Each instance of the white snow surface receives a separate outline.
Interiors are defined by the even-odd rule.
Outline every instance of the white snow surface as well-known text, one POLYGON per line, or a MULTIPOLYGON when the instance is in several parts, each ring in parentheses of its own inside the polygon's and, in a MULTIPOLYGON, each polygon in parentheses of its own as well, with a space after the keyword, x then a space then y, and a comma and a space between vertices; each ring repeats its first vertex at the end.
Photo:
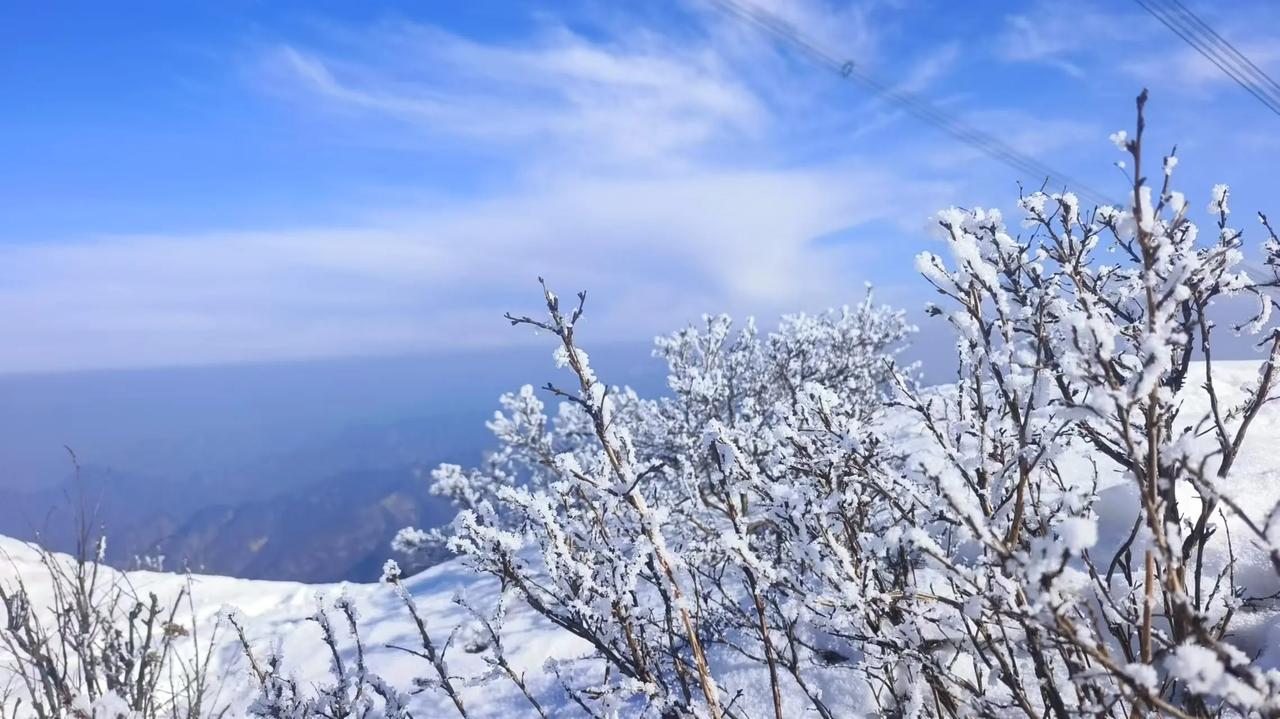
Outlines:
MULTIPOLYGON (((361 633, 370 668, 402 691, 412 691, 414 677, 435 677, 427 661, 386 646, 392 644, 420 650, 421 642, 405 606, 391 586, 378 583, 307 584, 295 582, 254 580, 193 574, 191 579, 197 625, 211 629, 224 611, 234 610, 260 659, 274 648, 281 650, 287 668, 302 686, 327 681, 330 661, 317 624, 306 619, 315 613, 318 597, 323 600, 349 660, 355 651, 340 615, 333 608, 333 601, 344 594, 357 608, 361 633)), ((457 626, 470 624, 470 614, 452 601, 459 592, 484 612, 497 604, 498 582, 471 572, 458 561, 449 561, 402 581, 412 595, 437 647, 442 646, 457 626)), ((561 699, 559 689, 541 679, 546 659, 567 659, 587 653, 586 643, 546 623, 525 606, 512 606, 507 616, 503 634, 508 658, 516 668, 525 670, 534 689, 554 700, 561 699)), ((232 631, 224 624, 215 654, 213 676, 224 677, 219 702, 232 706, 231 715, 239 715, 256 694, 256 685, 232 631)), ((0 582, 22 575, 37 607, 48 605, 49 588, 35 548, 25 542, 0 536, 0 582)), ((494 681, 463 689, 469 712, 478 717, 519 717, 532 709, 509 681, 494 681)), ((162 599, 175 596, 189 580, 185 575, 131 570, 121 574, 141 597, 152 591, 162 599)), ((460 635, 447 655, 451 673, 465 677, 481 675, 487 670, 479 655, 465 653, 460 635)), ((447 697, 429 689, 412 696, 415 716, 446 717, 456 713, 447 697)), ((5 686, 7 666, 0 665, 0 686, 5 686)))
MULTIPOLYGON (((387 647, 393 643, 414 649, 421 646, 415 628, 396 592, 386 584, 335 583, 318 585, 197 575, 191 577, 197 623, 209 628, 228 607, 235 610, 261 658, 274 647, 282 651, 286 666, 302 686, 327 681, 330 661, 316 623, 305 619, 316 611, 317 596, 323 599, 347 653, 353 652, 343 621, 332 609, 333 600, 345 594, 357 608, 370 669, 404 692, 412 690, 414 678, 435 676, 425 660, 387 647)), ((517 671, 524 671, 530 688, 552 717, 579 715, 544 665, 549 660, 565 660, 590 654, 590 645, 543 620, 516 600, 508 612, 503 633, 508 658, 517 671)), ((437 646, 443 645, 456 627, 470 625, 470 615, 452 600, 459 592, 481 610, 493 609, 499 595, 496 581, 475 574, 456 559, 434 567, 402 582, 414 598, 437 646)), ((1280 404, 1267 405, 1256 420, 1224 490, 1260 518, 1280 500, 1280 404)), ((1133 522, 1134 502, 1129 480, 1086 451, 1061 459, 1060 466, 1092 474, 1095 459, 1100 474, 1096 552, 1105 552, 1119 542, 1133 522)), ((1258 668, 1280 668, 1280 611, 1268 608, 1241 612, 1233 622, 1235 643, 1250 654, 1257 652, 1258 668)), ((213 674, 223 677, 218 701, 232 706, 229 716, 239 716, 257 690, 232 631, 224 626, 213 674)), ((464 686, 463 697, 473 717, 534 717, 532 708, 509 680, 499 678, 464 686)), ((9 584, 21 574, 38 606, 47 606, 49 590, 35 547, 20 541, 0 536, 0 581, 9 584)), ((1280 591, 1280 582, 1263 553, 1232 520, 1230 528, 1238 564, 1235 573, 1249 595, 1260 596, 1280 591)), ((1256 380, 1257 362, 1217 362, 1214 371, 1222 398, 1228 406, 1241 396, 1240 387, 1256 380)), ((141 596, 153 591, 162 598, 174 596, 188 580, 187 575, 134 571, 121 574, 141 596)), ((764 699, 764 683, 750 670, 737 671, 721 664, 715 673, 728 690, 746 689, 748 705, 764 699)), ((461 633, 447 655, 451 674, 468 678, 483 675, 487 669, 480 655, 466 653, 461 633)), ((411 706, 415 716, 446 717, 457 714, 444 694, 429 689, 413 695, 411 706)), ((1199 418, 1208 408, 1203 390, 1188 387, 1182 417, 1199 418)), ((1225 558, 1225 543, 1214 541, 1206 562, 1218 567, 1225 558)), ((1094 527, 1080 527, 1070 541, 1092 544, 1094 527)), ((1199 498, 1190 489, 1183 501, 1184 513, 1194 516, 1199 498)), ((843 694, 851 689, 838 683, 823 688, 827 692, 843 694)), ((0 661, 0 688, 7 684, 9 667, 0 661)), ((903 442, 927 448, 923 437, 902 437, 903 442)), ((1203 370, 1192 370, 1188 383, 1203 382, 1203 370)), ((603 672, 603 665, 587 664, 578 671, 603 672)), ((889 421, 909 433, 913 424, 889 421)))

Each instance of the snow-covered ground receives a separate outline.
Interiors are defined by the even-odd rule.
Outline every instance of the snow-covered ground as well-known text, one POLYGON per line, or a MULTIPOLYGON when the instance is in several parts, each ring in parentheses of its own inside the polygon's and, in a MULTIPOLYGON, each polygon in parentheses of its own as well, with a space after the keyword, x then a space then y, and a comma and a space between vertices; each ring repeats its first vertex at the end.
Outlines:
MULTIPOLYGON (((260 658, 277 647, 294 677, 304 686, 326 679, 330 661, 316 623, 305 619, 316 611, 318 597, 325 601, 340 639, 348 638, 342 619, 332 608, 333 600, 345 594, 356 606, 370 667, 398 689, 411 690, 415 677, 432 677, 432 668, 422 659, 387 647, 391 644, 420 649, 420 639, 403 603, 390 585, 341 583, 317 585, 196 575, 191 578, 197 624, 208 632, 224 611, 233 607, 260 658)), ((404 581, 404 586, 411 592, 434 640, 441 646, 456 626, 469 624, 470 615, 451 600, 462 592, 472 604, 487 611, 497 601, 497 583, 470 573, 456 561, 439 565, 404 581)), ((533 690, 555 701, 561 692, 540 680, 544 660, 585 654, 586 644, 542 621, 528 609, 513 607, 506 619, 504 638, 509 659, 516 668, 527 671, 533 690)), ((222 687, 219 702, 233 706, 232 715, 239 715, 257 690, 233 633, 224 624, 212 668, 222 687)), ((0 536, 0 582, 22 575, 38 606, 47 605, 49 589, 37 550, 24 542, 0 536)), ((463 689, 470 714, 480 717, 522 716, 529 706, 510 682, 495 681, 463 689)), ((129 572, 123 576, 141 597, 152 591, 162 598, 175 596, 189 579, 185 576, 167 573, 129 572)), ((416 716, 445 717, 455 712, 450 702, 440 693, 428 690, 412 696, 416 716)), ((448 659, 451 672, 463 676, 478 676, 487 669, 478 655, 466 653, 460 639, 449 650, 448 659)), ((0 676, 8 669, 0 665, 0 676)))
MULTIPOLYGON (((197 625, 208 629, 229 606, 237 610, 259 657, 278 647, 293 675, 303 686, 326 679, 330 662, 316 624, 305 619, 315 612, 318 596, 331 609, 333 600, 345 594, 357 608, 370 668, 394 686, 408 690, 416 677, 432 677, 432 669, 424 660, 387 646, 419 647, 416 630, 399 596, 385 584, 307 584, 133 571, 123 576, 139 594, 175 595, 188 580, 192 583, 197 625)), ((570 703, 544 667, 547 661, 587 655, 590 647, 516 603, 507 616, 504 637, 508 658, 517 670, 525 672, 531 689, 553 717, 570 712, 570 703)), ((460 592, 477 607, 488 610, 497 602, 497 584, 451 561, 404 580, 438 646, 458 627, 470 624, 470 616, 452 600, 460 592)), ((1280 402, 1262 410, 1227 484, 1227 490, 1260 518, 1280 499, 1280 402)), ((1134 499, 1127 479, 1109 470, 1099 458, 1099 550, 1115 545, 1133 523, 1134 499)), ((1259 668, 1280 668, 1280 622, 1274 606, 1241 610, 1233 624, 1238 645, 1256 655, 1259 668)), ((213 666, 222 688, 218 700, 241 712, 256 691, 241 650, 225 626, 213 666)), ((530 707, 510 681, 464 684, 463 697, 473 717, 510 717, 533 715, 530 707)), ((20 574, 31 589, 38 605, 47 604, 48 590, 37 551, 25 543, 0 536, 0 581, 8 582, 20 574)), ((1252 597, 1280 591, 1280 584, 1264 554, 1249 542, 1242 528, 1230 526, 1237 560, 1236 577, 1252 597)), ((1227 405, 1240 396, 1240 387, 1256 378, 1256 362, 1220 363, 1218 383, 1227 405)), ((467 653, 460 639, 448 651, 451 674, 475 678, 487 670, 480 655, 467 653)), ((455 713, 450 701, 439 692, 427 690, 412 696, 415 716, 446 717, 455 713)), ((1199 418, 1207 407, 1202 389, 1188 389, 1182 417, 1199 418)), ((1212 545, 1208 564, 1219 566, 1224 559, 1225 532, 1212 545)), ((1092 471, 1091 458, 1080 452, 1065 462, 1078 471, 1092 471)), ((721 672, 723 679, 749 688, 753 677, 721 672)), ((1188 490, 1184 511, 1193 512, 1197 498, 1188 490)), ((336 613, 333 621, 343 639, 347 636, 336 613)), ((1193 371, 1193 382, 1204 373, 1193 371)))

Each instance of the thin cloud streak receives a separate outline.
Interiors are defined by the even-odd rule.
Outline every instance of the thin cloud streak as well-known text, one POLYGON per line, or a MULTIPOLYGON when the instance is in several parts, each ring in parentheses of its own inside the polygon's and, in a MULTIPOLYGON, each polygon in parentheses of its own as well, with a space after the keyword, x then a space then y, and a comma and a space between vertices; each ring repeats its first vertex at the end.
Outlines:
MULTIPOLYGON (((908 237, 926 243, 926 220, 938 207, 1013 198, 1016 178, 1003 168, 793 56, 760 34, 697 3, 678 6, 680 31, 640 22, 615 7, 600 26, 541 16, 526 33, 483 41, 420 22, 389 21, 275 36, 240 55, 244 93, 299 118, 318 144, 369 149, 371 162, 425 163, 420 176, 393 179, 381 194, 362 184, 336 226, 297 220, 273 231, 225 232, 196 227, 163 235, 106 237, 1 248, 0 329, 12 342, 0 370, 152 365, 423 351, 447 345, 490 346, 514 341, 499 315, 529 299, 531 277, 545 273, 563 290, 589 289, 600 339, 641 339, 712 311, 773 313, 816 309, 857 299, 863 280, 897 288, 910 276, 908 237), (889 277, 880 261, 906 259, 889 277)), ((1103 119, 1067 75, 1069 103, 1048 116, 1010 95, 989 98, 965 79, 990 53, 945 32, 904 52, 888 40, 911 35, 905 9, 875 2, 829 8, 819 2, 777 2, 770 7, 902 88, 940 99, 947 110, 1074 175, 1079 146, 1096 149, 1100 174, 1111 173, 1106 137, 1125 107, 1103 119)), ((1129 68, 1156 38, 1113 58, 1094 43, 1053 31, 1066 21, 1041 3, 1005 20, 1001 59, 1007 66, 1065 63, 1092 73, 1102 61, 1129 68)), ((1085 3, 1071 19, 1100 38, 1116 29, 1116 17, 1085 3)), ((1054 70, 1039 70, 1033 81, 1065 80, 1054 70)))
MULTIPOLYGON (((534 275, 545 274, 565 291, 587 288, 593 295, 592 322, 599 340, 644 339, 711 311, 778 313, 855 302, 884 226, 916 229, 933 205, 949 202, 957 184, 901 171, 893 159, 874 160, 850 151, 797 163, 781 152, 794 109, 816 90, 808 68, 793 68, 767 43, 736 38, 728 48, 723 26, 709 25, 705 34, 670 36, 635 27, 592 39, 552 22, 516 42, 484 43, 418 23, 398 22, 339 32, 313 42, 283 41, 259 48, 247 67, 255 87, 304 115, 326 115, 343 127, 400 134, 398 142, 478 152, 507 174, 502 184, 418 209, 401 205, 364 210, 364 220, 339 227, 307 226, 268 232, 191 232, 0 248, 0 261, 12 281, 0 284, 0 333, 15 340, 0 361, 0 371, 163 365, 425 351, 445 347, 483 347, 518 341, 500 319, 501 311, 527 305, 534 275), (860 242, 814 243, 833 233, 858 237, 858 227, 877 227, 860 242), (788 71, 801 83, 777 84, 788 71)), ((959 51, 949 45, 923 59, 905 80, 921 87, 944 75, 959 51)), ((875 44, 866 8, 852 7, 838 14, 857 21, 839 27, 843 39, 870 50, 875 44)), ((874 110, 863 103, 821 111, 833 121, 874 110)), ((788 5, 795 17, 821 17, 816 6, 788 5)))
POLYGON ((0 249, 0 262, 25 282, 0 289, 0 334, 21 339, 5 354, 0 370, 69 369, 82 367, 213 363, 224 361, 424 351, 440 346, 491 346, 513 341, 500 313, 533 295, 532 276, 545 273, 566 289, 591 288, 597 339, 636 339, 665 331, 708 310, 735 309, 768 313, 840 303, 850 300, 848 250, 815 247, 812 238, 852 226, 895 219, 909 213, 884 187, 908 188, 905 196, 945 196, 950 188, 869 172, 835 168, 789 172, 712 173, 647 180, 592 179, 493 198, 414 217, 398 213, 391 223, 338 230, 322 228, 280 232, 114 238, 89 243, 0 249), (669 307, 669 298, 679 295, 683 307, 669 307))

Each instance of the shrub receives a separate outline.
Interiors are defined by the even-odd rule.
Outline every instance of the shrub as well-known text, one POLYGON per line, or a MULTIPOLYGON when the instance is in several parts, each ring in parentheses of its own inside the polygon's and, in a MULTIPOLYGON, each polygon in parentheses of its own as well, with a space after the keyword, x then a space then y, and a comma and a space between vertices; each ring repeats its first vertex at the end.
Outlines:
MULTIPOLYGON (((432 487, 463 507, 446 541, 474 569, 493 576, 549 621, 588 642, 608 670, 600 681, 566 687, 584 712, 717 717, 877 714, 888 716, 1129 716, 1154 711, 1175 716, 1280 715, 1280 672, 1257 668, 1231 628, 1249 600, 1235 570, 1243 551, 1264 557, 1280 572, 1280 520, 1275 509, 1259 513, 1228 482, 1249 430, 1272 395, 1280 335, 1270 320, 1280 242, 1263 216, 1267 273, 1242 268, 1242 232, 1231 227, 1228 188, 1214 187, 1210 209, 1217 231, 1203 241, 1182 194, 1172 189, 1174 155, 1165 156, 1158 188, 1143 175, 1144 95, 1139 98, 1137 132, 1113 137, 1130 157, 1132 206, 1084 211, 1070 192, 1022 195, 1025 235, 1011 235, 998 211, 947 209, 936 218, 952 260, 925 252, 917 265, 942 300, 929 313, 946 318, 957 339, 958 373, 954 385, 924 389, 893 358, 909 329, 901 314, 865 302, 852 311, 786 319, 778 332, 762 339, 750 322, 737 334, 723 316, 660 340, 656 352, 668 362, 671 397, 653 402, 599 380, 575 337, 586 294, 570 308, 544 286, 546 317, 507 316, 556 337, 556 364, 569 370, 573 384, 544 388, 563 403, 553 420, 529 386, 502 399, 503 410, 490 425, 500 445, 480 469, 440 466, 432 487), (1259 310, 1235 329, 1258 336, 1267 354, 1252 385, 1224 391, 1213 352, 1216 300, 1253 296, 1259 310), (1123 516, 1124 531, 1099 530, 1099 506, 1105 492, 1108 514, 1123 516)), ((400 537, 404 549, 433 539, 411 530, 400 537)))
POLYGON ((196 620, 190 582, 174 596, 162 598, 153 593, 142 594, 134 588, 128 576, 103 565, 107 538, 94 530, 94 523, 82 497, 77 516, 77 542, 75 555, 60 555, 32 544, 41 570, 28 578, 15 570, 13 581, 0 581, 0 600, 4 613, 0 633, 0 657, 9 673, 9 684, 0 693, 0 716, 93 719, 202 719, 223 716, 229 709, 216 701, 217 690, 210 671, 220 627, 215 623, 204 636, 196 620))

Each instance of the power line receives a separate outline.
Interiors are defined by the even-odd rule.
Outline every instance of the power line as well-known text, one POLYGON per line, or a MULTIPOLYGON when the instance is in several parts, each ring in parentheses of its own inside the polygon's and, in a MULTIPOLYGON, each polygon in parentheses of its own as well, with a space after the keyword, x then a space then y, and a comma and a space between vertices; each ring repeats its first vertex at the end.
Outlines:
POLYGON ((918 95, 896 88, 864 71, 852 60, 843 59, 800 32, 788 22, 769 12, 743 0, 707 0, 727 14, 751 24, 790 44, 816 63, 834 72, 844 79, 853 80, 874 93, 891 101, 918 119, 933 125, 961 141, 1019 172, 1031 177, 1067 186, 1089 202, 1095 204, 1114 204, 1108 196, 1051 168, 994 137, 944 112, 918 95))
POLYGON ((1280 115, 1280 85, 1188 8, 1178 0, 1170 0, 1169 5, 1162 5, 1160 0, 1135 0, 1136 3, 1248 92, 1275 114, 1280 115))
POLYGON ((1265 72, 1224 38, 1179 0, 1170 0, 1184 15, 1215 40, 1219 45, 1223 46, 1252 72, 1254 76, 1273 93, 1273 97, 1280 98, 1280 85, 1265 72))
MULTIPOLYGON (((1077 181, 1016 150, 992 136, 947 115, 919 96, 895 88, 862 71, 852 60, 844 60, 801 33, 791 24, 775 15, 743 0, 707 0, 713 5, 732 16, 745 21, 787 42, 818 64, 836 73, 843 79, 851 79, 894 102, 918 118, 937 127, 1017 171, 1048 180, 1056 179, 1092 203, 1102 205, 1125 204, 1113 202, 1108 196, 1077 181)), ((1241 264, 1252 273, 1261 276, 1266 275, 1248 262, 1241 264)))
MULTIPOLYGON (((1273 112, 1280 116, 1280 85, 1198 16, 1180 0, 1168 0, 1168 5, 1160 6, 1161 0, 1134 0, 1143 8, 1231 78, 1273 112), (1176 14, 1169 10, 1170 5, 1176 10, 1176 14)), ((1256 279, 1272 274, 1251 263, 1243 261, 1239 264, 1256 279)))
POLYGON ((1160 5, 1156 0, 1134 0, 1150 14, 1273 112, 1280 114, 1280 93, 1271 87, 1275 84, 1269 77, 1181 3, 1175 8, 1160 5))

